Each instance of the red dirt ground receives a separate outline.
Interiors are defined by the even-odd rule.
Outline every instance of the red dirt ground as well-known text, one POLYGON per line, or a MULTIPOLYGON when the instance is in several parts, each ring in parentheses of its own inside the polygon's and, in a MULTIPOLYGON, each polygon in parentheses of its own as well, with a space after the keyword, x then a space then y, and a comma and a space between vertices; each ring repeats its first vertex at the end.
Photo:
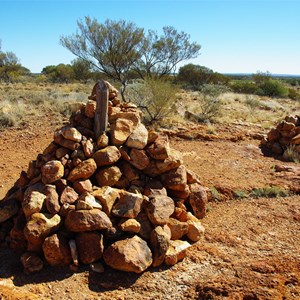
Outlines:
MULTIPOLYGON (((299 188, 300 178, 299 174, 274 171, 274 166, 279 164, 298 166, 294 163, 284 163, 271 157, 264 157, 259 148, 259 141, 253 138, 262 130, 256 127, 251 128, 236 125, 235 127, 218 126, 214 135, 207 134, 204 126, 195 127, 184 134, 180 134, 181 138, 171 137, 171 146, 183 153, 185 165, 200 175, 203 185, 217 190, 220 195, 219 201, 210 201, 207 216, 202 220, 206 230, 205 237, 190 248, 187 256, 183 261, 172 267, 153 268, 139 275, 119 272, 106 267, 105 273, 101 274, 91 271, 88 266, 82 267, 75 274, 69 268, 55 268, 45 267, 40 273, 28 275, 24 274, 16 254, 7 249, 0 249, 0 299, 157 299, 241 299, 245 300, 266 299, 300 299, 300 195, 295 195, 283 198, 236 199, 232 196, 238 191, 247 191, 272 185, 295 191, 299 188)), ((51 142, 54 129, 61 126, 49 115, 43 120, 33 120, 21 129, 10 129, 0 132, 0 200, 16 180, 22 170, 26 170, 30 160, 34 159, 51 142)))

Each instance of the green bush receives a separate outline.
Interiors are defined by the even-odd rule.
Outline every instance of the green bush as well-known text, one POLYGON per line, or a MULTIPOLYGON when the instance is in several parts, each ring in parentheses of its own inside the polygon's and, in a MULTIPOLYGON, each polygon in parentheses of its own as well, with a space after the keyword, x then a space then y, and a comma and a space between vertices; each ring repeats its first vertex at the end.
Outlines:
POLYGON ((273 79, 268 79, 259 84, 259 93, 257 93, 264 96, 275 97, 287 97, 289 93, 289 91, 288 89, 281 81, 273 79))
POLYGON ((299 93, 294 89, 291 88, 287 91, 289 91, 288 96, 290 99, 295 100, 300 100, 300 93, 299 93))
POLYGON ((238 93, 251 94, 256 94, 257 89, 257 85, 253 82, 249 80, 236 80, 238 81, 233 81, 230 83, 230 87, 233 91, 234 92, 238 93))
POLYGON ((0 128, 12 127, 16 125, 16 119, 13 115, 5 113, 0 111, 0 128))
POLYGON ((177 88, 169 82, 162 79, 148 79, 144 81, 141 80, 129 85, 126 90, 126 99, 134 103, 145 112, 145 122, 151 123, 161 121, 166 117, 170 116, 174 110, 173 111, 173 106, 175 102, 176 98, 177 88))

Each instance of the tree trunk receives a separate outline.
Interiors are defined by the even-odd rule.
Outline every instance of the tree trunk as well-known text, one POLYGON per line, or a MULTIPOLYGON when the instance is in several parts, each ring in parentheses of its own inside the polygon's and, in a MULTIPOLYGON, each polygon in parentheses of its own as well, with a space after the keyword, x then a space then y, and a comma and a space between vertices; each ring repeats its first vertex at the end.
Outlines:
POLYGON ((95 136, 98 140, 98 138, 101 134, 107 130, 108 118, 108 107, 109 91, 106 83, 102 80, 97 83, 96 90, 96 107, 94 123, 94 130, 95 136))

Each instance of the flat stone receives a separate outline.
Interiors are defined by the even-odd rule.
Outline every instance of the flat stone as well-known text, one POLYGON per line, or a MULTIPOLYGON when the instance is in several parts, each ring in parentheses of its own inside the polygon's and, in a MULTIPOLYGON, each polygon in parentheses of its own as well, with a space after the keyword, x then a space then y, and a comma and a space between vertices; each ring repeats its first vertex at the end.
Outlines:
POLYGON ((66 215, 65 222, 65 226, 67 230, 74 232, 92 231, 97 230, 101 230, 109 228, 113 225, 112 224, 110 220, 106 214, 102 211, 98 209, 95 209, 91 210, 77 210, 71 211, 66 215))
POLYGON ((89 158, 89 159, 83 161, 72 170, 69 175, 68 178, 69 181, 73 182, 80 179, 87 179, 91 177, 95 172, 97 168, 97 166, 95 161, 93 158, 89 158))
POLYGON ((115 269, 128 272, 142 273, 144 271, 152 264, 152 254, 150 249, 145 241, 138 236, 134 236, 134 237, 123 240, 118 241, 114 243, 110 246, 104 251, 104 260, 107 265, 115 269))

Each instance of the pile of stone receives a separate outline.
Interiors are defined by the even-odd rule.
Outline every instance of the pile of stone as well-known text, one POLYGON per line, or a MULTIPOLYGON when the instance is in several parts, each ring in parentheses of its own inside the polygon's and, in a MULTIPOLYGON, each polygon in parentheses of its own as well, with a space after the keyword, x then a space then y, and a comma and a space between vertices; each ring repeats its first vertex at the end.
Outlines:
MULTIPOLYGON (((14 249, 21 252, 21 261, 26 272, 40 271, 46 263, 52 266, 70 265, 73 269, 80 264, 90 264, 97 271, 102 271, 105 265, 119 270, 139 273, 151 266, 155 267, 162 264, 173 265, 185 257, 187 248, 203 236, 204 228, 199 220, 205 216, 207 199, 206 190, 201 184, 199 178, 183 165, 180 153, 170 148, 168 137, 146 129, 141 120, 141 113, 135 105, 118 101, 116 89, 106 82, 109 92, 108 117, 109 129, 96 138, 93 130, 96 107, 96 103, 93 99, 80 106, 79 110, 72 115, 68 124, 54 132, 54 140, 37 158, 29 163, 27 172, 23 171, 14 186, 0 203, 0 240, 5 240, 14 249)), ((88 98, 95 99, 93 94, 88 98)))
POLYGON ((285 151, 291 147, 300 154, 300 116, 286 116, 285 119, 278 123, 276 127, 271 129, 268 134, 266 138, 261 141, 261 146, 264 150, 268 150, 274 154, 281 155, 285 156, 285 151))

